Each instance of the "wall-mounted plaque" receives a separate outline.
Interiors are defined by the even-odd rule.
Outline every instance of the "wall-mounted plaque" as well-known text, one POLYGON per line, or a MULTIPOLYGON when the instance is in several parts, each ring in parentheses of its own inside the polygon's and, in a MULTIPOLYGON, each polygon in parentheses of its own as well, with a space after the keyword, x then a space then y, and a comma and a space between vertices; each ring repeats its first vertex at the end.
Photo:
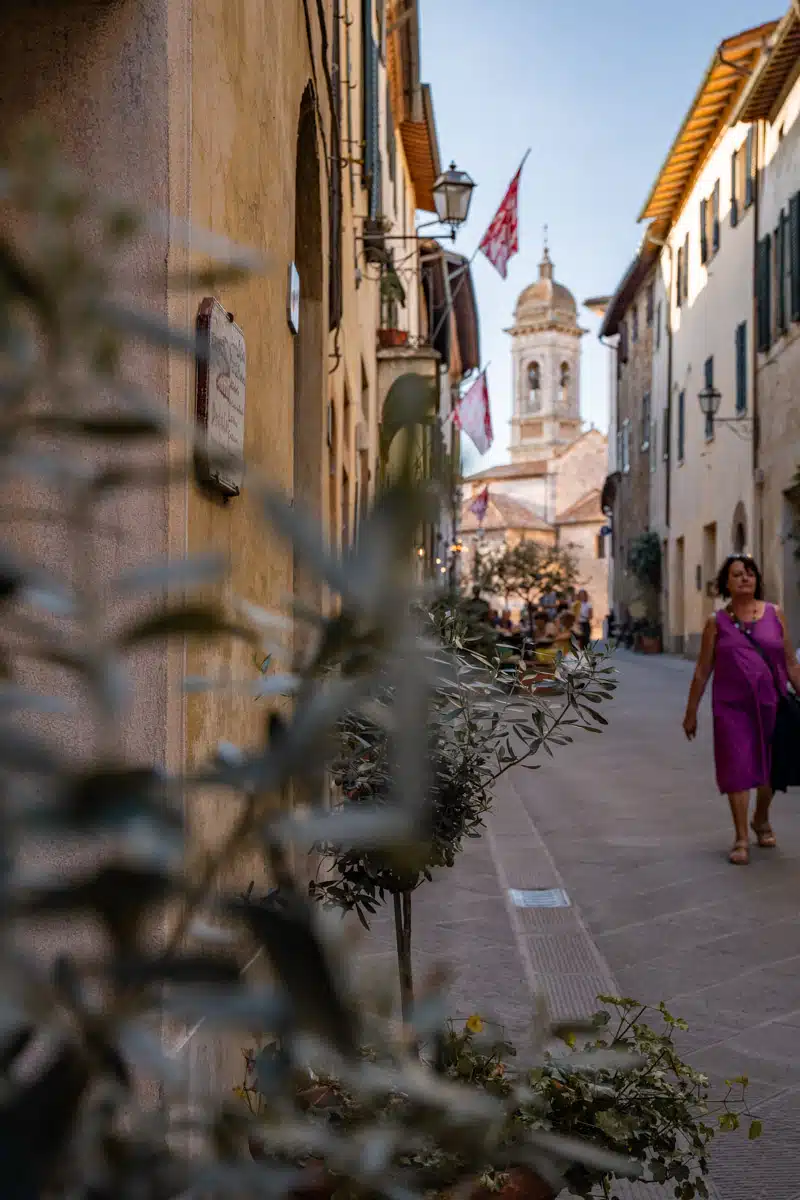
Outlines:
POLYGON ((300 303, 300 278, 296 265, 293 261, 289 267, 287 289, 287 318, 290 330, 295 335, 299 334, 300 303))
POLYGON ((196 467, 200 482, 227 497, 238 495, 242 484, 244 463, 244 433, 246 370, 246 351, 244 334, 228 311, 214 298, 206 298, 201 303, 197 319, 197 339, 196 416, 200 443, 196 457, 196 467))

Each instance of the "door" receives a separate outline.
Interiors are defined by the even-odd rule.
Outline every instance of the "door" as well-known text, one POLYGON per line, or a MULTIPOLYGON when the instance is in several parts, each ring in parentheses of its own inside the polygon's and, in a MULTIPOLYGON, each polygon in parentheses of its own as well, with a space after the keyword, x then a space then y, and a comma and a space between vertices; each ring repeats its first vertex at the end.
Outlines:
POLYGON ((673 622, 671 628, 674 648, 679 653, 683 653, 684 649, 685 623, 685 542, 683 537, 679 537, 675 542, 674 569, 674 601, 673 622))
POLYGON ((783 607, 792 644, 797 649, 800 645, 800 493, 796 489, 784 495, 783 584, 781 601, 783 607))
POLYGON ((704 625, 715 610, 715 595, 714 582, 718 571, 717 554, 717 527, 715 522, 705 526, 703 530, 702 615, 704 625))

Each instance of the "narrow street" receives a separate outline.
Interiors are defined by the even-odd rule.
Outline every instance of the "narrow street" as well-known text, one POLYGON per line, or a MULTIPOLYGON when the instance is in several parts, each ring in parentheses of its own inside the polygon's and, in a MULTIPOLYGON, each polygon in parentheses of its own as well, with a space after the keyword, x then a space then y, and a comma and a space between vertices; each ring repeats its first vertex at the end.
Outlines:
MULTIPOLYGON (((692 667, 681 660, 620 655, 618 696, 608 710, 611 726, 600 738, 586 735, 537 772, 519 770, 502 781, 486 835, 468 846, 455 868, 416 893, 415 912, 418 978, 442 960, 453 968, 451 1012, 457 1019, 476 1012, 499 1023, 522 1046, 534 991, 545 994, 554 1017, 594 1012, 597 992, 612 991, 657 1004, 661 999, 691 1027, 680 1039, 681 1050, 714 1081, 747 1074, 751 1105, 764 1121, 764 1137, 750 1144, 745 1133, 721 1135, 715 1142, 713 1178, 719 1200, 800 1199, 800 906, 800 805, 796 796, 778 797, 773 815, 780 849, 770 852, 753 848, 750 868, 732 868, 725 859, 731 836, 727 806, 714 787, 708 707, 703 708, 699 740, 689 747, 679 727, 692 667), (571 901, 568 907, 518 908, 510 900, 509 889, 563 888, 571 901)), ((388 929, 381 920, 368 942, 376 956, 390 960, 388 929)), ((623 1193, 656 1198, 661 1189, 636 1187, 623 1193)))

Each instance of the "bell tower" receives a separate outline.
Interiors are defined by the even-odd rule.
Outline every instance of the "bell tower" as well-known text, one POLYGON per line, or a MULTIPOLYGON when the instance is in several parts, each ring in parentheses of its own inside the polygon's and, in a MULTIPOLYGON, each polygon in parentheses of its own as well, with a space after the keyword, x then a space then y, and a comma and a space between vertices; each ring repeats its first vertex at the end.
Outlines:
POLYGON ((537 280, 522 292, 517 301, 514 324, 508 331, 512 337, 513 409, 510 454, 513 463, 553 458, 580 435, 582 424, 580 409, 580 377, 581 339, 585 332, 578 324, 576 302, 570 291, 555 280, 545 227, 544 247, 537 280))

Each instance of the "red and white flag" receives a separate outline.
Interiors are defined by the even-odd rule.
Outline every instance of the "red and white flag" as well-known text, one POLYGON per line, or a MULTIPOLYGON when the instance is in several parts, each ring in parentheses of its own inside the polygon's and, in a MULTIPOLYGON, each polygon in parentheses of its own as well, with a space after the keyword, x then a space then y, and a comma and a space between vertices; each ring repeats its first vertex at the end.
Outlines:
POLYGON ((527 157, 527 153, 516 173, 496 214, 478 247, 497 270, 504 280, 507 276, 507 267, 509 260, 519 251, 518 232, 518 200, 520 179, 523 167, 527 157))
POLYGON ((458 403, 454 411, 454 420, 457 426, 469 436, 480 454, 484 454, 493 443, 493 434, 486 372, 483 371, 458 403))
POLYGON ((482 524, 488 508, 489 496, 489 488, 487 484, 477 495, 469 506, 469 511, 476 515, 480 524, 482 524))

